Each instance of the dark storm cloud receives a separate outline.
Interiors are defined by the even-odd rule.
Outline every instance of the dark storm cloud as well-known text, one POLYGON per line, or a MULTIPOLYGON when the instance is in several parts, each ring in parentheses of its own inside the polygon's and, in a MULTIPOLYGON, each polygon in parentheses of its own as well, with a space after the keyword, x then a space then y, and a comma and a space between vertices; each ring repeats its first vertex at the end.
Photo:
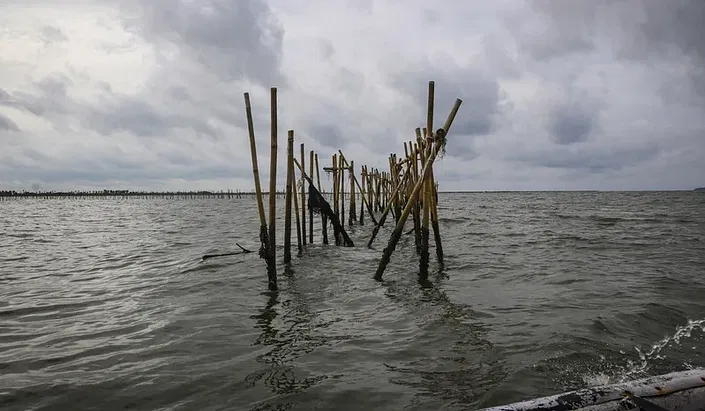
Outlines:
POLYGON ((415 114, 420 122, 418 126, 423 127, 426 114, 428 91, 428 81, 434 80, 434 130, 442 127, 456 99, 460 97, 463 101, 460 111, 454 120, 447 146, 448 155, 471 161, 478 155, 472 147, 471 137, 483 136, 493 133, 495 115, 499 112, 500 92, 498 80, 487 73, 472 67, 452 66, 446 70, 427 64, 395 75, 392 79, 392 84, 412 98, 417 107, 415 114))
POLYGON ((179 47, 179 52, 215 73, 223 80, 228 81, 247 79, 266 85, 275 84, 282 85, 284 78, 279 71, 282 53, 283 29, 275 19, 267 2, 263 0, 223 0, 193 1, 176 0, 170 1, 129 2, 136 7, 141 15, 138 19, 127 20, 128 24, 149 41, 159 44, 163 40, 179 47))
POLYGON ((18 125, 6 116, 4 114, 0 113, 0 131, 4 130, 7 131, 20 131, 20 129, 18 125))
POLYGON ((108 88, 103 89, 103 98, 99 104, 89 105, 76 102, 67 95, 67 88, 71 83, 66 77, 48 77, 36 83, 33 92, 19 92, 11 95, 3 90, 0 94, 0 104, 17 108, 48 119, 57 120, 61 115, 69 113, 89 129, 104 135, 109 135, 117 131, 127 131, 141 137, 157 136, 162 138, 175 129, 188 129, 200 134, 216 138, 221 136, 220 131, 207 123, 205 119, 192 115, 175 112, 164 109, 159 109, 144 98, 115 94, 108 88))
POLYGON ((493 122, 493 117, 497 112, 500 99, 499 86, 497 79, 471 67, 453 67, 447 70, 443 70, 433 66, 426 65, 395 75, 391 82, 403 92, 409 95, 418 106, 418 112, 423 114, 418 118, 423 122, 425 118, 428 94, 428 81, 434 80, 434 129, 442 126, 456 99, 460 97, 463 101, 462 114, 457 116, 453 124, 452 133, 464 135, 476 136, 489 134, 492 130, 493 122))
POLYGON ((510 154, 510 159, 533 166, 573 170, 589 173, 600 173, 611 170, 618 170, 656 158, 662 152, 662 148, 655 144, 645 144, 638 146, 634 146, 614 148, 608 147, 594 147, 583 149, 575 149, 569 146, 556 146, 538 151, 510 154))
POLYGON ((346 145, 346 140, 341 130, 336 124, 329 123, 312 124, 308 130, 308 137, 320 143, 322 147, 335 149, 342 148, 346 145))
POLYGON ((175 163, 165 163, 154 164, 131 158, 123 153, 113 153, 97 156, 86 155, 76 156, 70 163, 64 164, 56 163, 48 156, 38 151, 25 148, 22 152, 22 158, 28 158, 34 160, 31 164, 20 162, 17 158, 9 156, 1 156, 2 164, 10 168, 3 177, 28 181, 40 180, 48 184, 75 181, 98 183, 102 181, 115 180, 138 183, 147 180, 163 180, 184 178, 189 180, 246 177, 250 176, 251 171, 246 167, 235 167, 231 165, 205 165, 199 164, 191 158, 173 159, 175 163))
POLYGON ((546 0, 534 0, 529 2, 530 8, 537 13, 539 19, 532 24, 522 24, 521 20, 526 18, 525 14, 517 14, 508 22, 518 28, 514 30, 515 39, 522 50, 537 60, 548 60, 568 54, 592 51, 595 47, 594 39, 596 14, 600 1, 593 1, 573 2, 546 0))
POLYGON ((518 25, 523 28, 512 30, 520 47, 534 58, 539 60, 565 55, 570 53, 593 50, 598 39, 609 43, 617 59, 641 62, 668 61, 679 55, 690 60, 695 69, 688 71, 688 77, 701 95, 705 94, 705 16, 705 0, 610 0, 577 2, 545 0, 534 0, 530 4, 539 17, 537 24, 518 25))
POLYGON ((565 145, 583 142, 588 140, 593 132, 597 127, 597 121, 595 113, 585 107, 578 104, 564 104, 553 110, 550 116, 550 120, 549 131, 553 141, 558 144, 565 145))
POLYGON ((176 129, 187 129, 199 134, 217 138, 221 136, 220 131, 207 123, 204 118, 199 118, 195 116, 158 108, 144 99, 127 96, 113 95, 110 102, 106 102, 98 107, 89 109, 85 120, 88 127, 104 135, 108 135, 120 130, 130 132, 141 137, 147 137, 151 136, 162 137, 176 129))
POLYGON ((31 92, 23 91, 10 94, 4 91, 0 93, 0 104, 2 104, 26 111, 41 117, 49 117, 55 114, 63 114, 68 112, 72 102, 67 95, 67 88, 71 83, 70 79, 61 75, 55 75, 44 78, 33 85, 36 92, 31 92))

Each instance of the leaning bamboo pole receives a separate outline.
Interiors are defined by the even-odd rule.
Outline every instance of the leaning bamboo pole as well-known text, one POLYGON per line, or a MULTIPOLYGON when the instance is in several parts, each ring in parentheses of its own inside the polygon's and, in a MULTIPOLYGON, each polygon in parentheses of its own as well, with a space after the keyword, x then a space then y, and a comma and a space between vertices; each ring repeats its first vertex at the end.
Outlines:
POLYGON ((266 261, 268 276, 268 285, 270 290, 276 289, 276 281, 272 284, 271 277, 271 272, 274 271, 276 277, 276 272, 274 267, 275 262, 269 249, 270 245, 269 236, 262 195, 259 172, 255 137, 253 117, 249 93, 245 92, 244 95, 245 104, 251 155, 252 165, 258 209, 258 213, 260 218, 260 245, 259 256, 266 261))
MULTIPOLYGON (((382 257, 374 278, 380 282, 384 272, 398 243, 403 231, 404 225, 415 200, 430 169, 437 155, 442 147, 442 141, 437 141, 434 148, 423 169, 419 180, 414 187, 411 194, 412 200, 407 202, 400 219, 390 237, 388 245, 384 250, 382 257)), ((453 121, 462 102, 460 99, 456 99, 454 106, 449 114, 443 129, 439 129, 436 134, 436 139, 446 139, 453 121)))
MULTIPOLYGON (((391 205, 386 207, 381 216, 378 223, 374 226, 373 232, 367 244, 367 248, 371 248, 372 244, 374 241, 381 227, 384 223, 391 209, 391 205)), ((404 183, 410 178, 411 174, 410 166, 411 168, 411 163, 409 163, 402 179, 402 183, 404 183)), ((403 185, 399 185, 396 190, 399 190, 403 185)))

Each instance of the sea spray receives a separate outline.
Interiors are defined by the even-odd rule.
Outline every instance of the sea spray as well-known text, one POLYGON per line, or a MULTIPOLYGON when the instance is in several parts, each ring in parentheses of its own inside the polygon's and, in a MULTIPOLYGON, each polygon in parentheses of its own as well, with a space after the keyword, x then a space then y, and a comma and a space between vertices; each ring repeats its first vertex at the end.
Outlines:
MULTIPOLYGON (((666 336, 646 349, 637 346, 633 348, 637 352, 638 360, 626 359, 626 365, 610 367, 610 372, 603 372, 588 373, 583 375, 583 381, 588 386, 597 386, 625 382, 646 377, 656 361, 666 359, 666 355, 662 352, 667 348, 672 348, 680 346, 683 341, 696 337, 693 332, 705 333, 705 319, 698 320, 688 320, 686 324, 681 326, 677 326, 674 334, 670 336, 666 336)), ((689 360, 682 365, 686 369, 692 369, 705 364, 692 364, 693 360, 689 360)), ((626 356, 625 351, 620 352, 626 356)))

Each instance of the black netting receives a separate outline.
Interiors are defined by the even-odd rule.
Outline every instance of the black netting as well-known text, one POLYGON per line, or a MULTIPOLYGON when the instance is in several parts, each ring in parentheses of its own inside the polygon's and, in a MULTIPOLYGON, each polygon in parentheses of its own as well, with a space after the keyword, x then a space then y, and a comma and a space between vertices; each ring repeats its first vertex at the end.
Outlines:
POLYGON ((344 240, 344 245, 351 247, 355 245, 344 230, 338 218, 333 211, 329 204, 315 187, 309 177, 305 179, 309 182, 309 193, 307 202, 310 209, 314 211, 314 213, 323 213, 332 223, 337 237, 339 232, 341 234, 344 240))
POLYGON ((266 224, 262 224, 260 228, 260 236, 259 234, 261 245, 259 251, 259 257, 266 260, 268 257, 269 241, 268 236, 268 232, 266 224))
POLYGON ((314 184, 309 184, 309 189, 308 202, 307 200, 309 210, 316 214, 320 214, 323 207, 322 202, 325 201, 320 193, 313 185, 314 184))

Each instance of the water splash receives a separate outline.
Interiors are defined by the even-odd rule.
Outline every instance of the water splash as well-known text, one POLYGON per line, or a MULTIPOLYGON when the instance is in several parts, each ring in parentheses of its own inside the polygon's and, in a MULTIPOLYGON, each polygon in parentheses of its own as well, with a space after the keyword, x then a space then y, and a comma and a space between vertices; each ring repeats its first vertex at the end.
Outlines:
MULTIPOLYGON (((627 382, 632 380, 646 377, 656 361, 666 359, 666 355, 662 352, 667 348, 680 346, 682 341, 693 337, 693 331, 699 331, 705 333, 705 319, 698 320, 690 320, 684 325, 676 327, 675 333, 660 340, 647 349, 643 349, 638 346, 634 348, 638 356, 638 360, 627 359, 626 365, 610 367, 612 371, 608 373, 603 372, 593 373, 583 375, 583 380, 586 385, 591 386, 596 386, 627 382)), ((691 369, 695 368, 691 363, 686 362, 682 365, 687 369, 691 369)), ((626 355, 626 351, 621 353, 626 355)))
POLYGON ((680 346, 681 340, 691 338, 693 331, 698 331, 705 332, 705 319, 699 320, 688 320, 687 324, 677 327, 675 333, 671 336, 666 336, 661 340, 652 345, 648 351, 643 350, 638 347, 635 347, 639 357, 639 361, 635 362, 630 360, 627 363, 626 371, 623 376, 623 381, 630 380, 645 375, 654 360, 662 360, 666 358, 662 353, 665 348, 673 346, 680 346))

